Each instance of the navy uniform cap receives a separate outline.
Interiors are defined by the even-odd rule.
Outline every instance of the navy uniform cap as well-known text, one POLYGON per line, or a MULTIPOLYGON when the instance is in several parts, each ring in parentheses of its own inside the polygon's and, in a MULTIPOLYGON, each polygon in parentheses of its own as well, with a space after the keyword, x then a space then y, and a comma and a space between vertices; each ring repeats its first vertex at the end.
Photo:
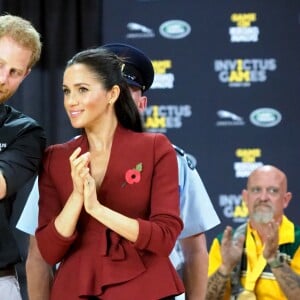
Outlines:
POLYGON ((140 50, 130 45, 125 44, 121 43, 109 43, 111 44, 106 44, 102 46, 104 48, 112 52, 120 57, 124 59, 125 66, 123 70, 123 75, 129 85, 137 86, 137 87, 141 88, 143 92, 149 89, 153 82, 154 76, 154 69, 150 59, 147 56, 147 55, 140 50))

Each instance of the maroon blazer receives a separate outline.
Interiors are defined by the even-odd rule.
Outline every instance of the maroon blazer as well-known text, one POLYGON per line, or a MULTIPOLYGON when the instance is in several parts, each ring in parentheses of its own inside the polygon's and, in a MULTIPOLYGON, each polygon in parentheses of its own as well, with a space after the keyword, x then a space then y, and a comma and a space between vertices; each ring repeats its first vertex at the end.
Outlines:
POLYGON ((61 261, 60 266, 56 274, 50 298, 54 300, 83 299, 90 295, 95 295, 100 299, 119 300, 133 300, 137 299, 152 300, 182 293, 184 290, 183 285, 168 257, 183 226, 182 222, 179 216, 179 203, 178 170, 175 151, 167 138, 163 134, 143 133, 137 133, 118 126, 115 132, 107 169, 102 185, 97 192, 99 201, 104 205, 129 217, 137 219, 139 223, 139 234, 136 242, 132 243, 117 234, 90 216, 83 210, 78 221, 76 231, 70 238, 63 238, 56 230, 54 226, 54 219, 60 212, 72 191, 72 182, 70 174, 69 156, 80 145, 83 153, 88 151, 88 142, 85 135, 66 143, 50 146, 46 151, 42 170, 39 177, 40 200, 39 205, 39 225, 36 235, 40 250, 45 260, 52 265, 61 261), (139 175, 133 170, 138 165, 143 167, 139 175))

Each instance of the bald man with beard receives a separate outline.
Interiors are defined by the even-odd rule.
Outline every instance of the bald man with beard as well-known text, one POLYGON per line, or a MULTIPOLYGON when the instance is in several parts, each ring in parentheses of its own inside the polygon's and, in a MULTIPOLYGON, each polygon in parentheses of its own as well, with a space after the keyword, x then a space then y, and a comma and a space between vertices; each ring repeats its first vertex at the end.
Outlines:
POLYGON ((209 254, 209 275, 206 299, 212 300, 229 299, 296 299, 293 295, 294 289, 299 287, 299 281, 286 280, 286 273, 282 269, 289 265, 294 274, 300 274, 300 228, 294 224, 285 216, 284 212, 292 198, 292 194, 288 190, 287 178, 283 171, 271 165, 265 165, 254 170, 249 176, 246 189, 242 190, 242 197, 249 211, 249 220, 234 230, 228 225, 225 231, 214 239, 209 254), (276 233, 278 237, 278 251, 269 246, 276 241, 276 233))

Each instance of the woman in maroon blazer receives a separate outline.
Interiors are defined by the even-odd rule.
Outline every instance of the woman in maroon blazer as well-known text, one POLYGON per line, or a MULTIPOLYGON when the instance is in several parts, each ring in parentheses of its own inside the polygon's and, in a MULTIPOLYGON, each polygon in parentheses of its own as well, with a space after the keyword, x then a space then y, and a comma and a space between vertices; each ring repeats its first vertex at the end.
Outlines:
POLYGON ((183 226, 179 214, 178 172, 176 155, 170 142, 164 135, 158 134, 144 133, 139 113, 122 76, 122 61, 116 56, 103 49, 90 49, 77 54, 68 63, 63 77, 64 106, 74 128, 83 128, 84 132, 81 136, 69 142, 51 146, 47 149, 39 179, 40 198, 39 207, 39 225, 36 235, 40 250, 45 260, 52 265, 61 262, 56 274, 51 294, 52 300, 96 299, 123 300, 140 300, 173 299, 174 295, 180 294, 185 290, 168 257, 183 226))

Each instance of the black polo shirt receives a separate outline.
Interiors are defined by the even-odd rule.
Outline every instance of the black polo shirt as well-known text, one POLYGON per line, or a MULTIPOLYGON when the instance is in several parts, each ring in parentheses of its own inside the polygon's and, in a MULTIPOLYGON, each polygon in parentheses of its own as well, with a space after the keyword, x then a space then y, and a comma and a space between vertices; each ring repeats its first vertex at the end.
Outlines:
POLYGON ((46 140, 45 133, 42 127, 33 119, 16 110, 11 106, 0 104, 0 170, 3 174, 7 185, 7 194, 5 198, 0 201, 0 269, 20 261, 20 257, 16 242, 9 224, 12 211, 13 204, 16 198, 18 192, 37 172, 39 168, 44 150, 46 146, 46 140))

